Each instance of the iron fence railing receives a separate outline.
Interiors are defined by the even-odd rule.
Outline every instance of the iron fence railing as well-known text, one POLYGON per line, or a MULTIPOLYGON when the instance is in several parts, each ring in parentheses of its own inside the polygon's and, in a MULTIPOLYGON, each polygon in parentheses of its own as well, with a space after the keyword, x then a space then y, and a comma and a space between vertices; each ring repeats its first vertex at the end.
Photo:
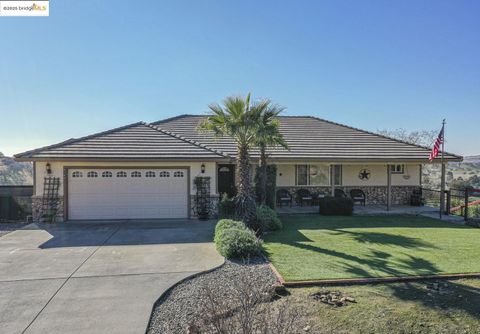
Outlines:
MULTIPOLYGON (((446 190, 443 197, 444 199, 444 214, 462 216, 465 221, 475 221, 480 220, 480 189, 470 188, 464 189, 452 189, 446 190)), ((423 203, 425 205, 437 208, 441 208, 441 190, 435 189, 422 188, 421 190, 423 203)))

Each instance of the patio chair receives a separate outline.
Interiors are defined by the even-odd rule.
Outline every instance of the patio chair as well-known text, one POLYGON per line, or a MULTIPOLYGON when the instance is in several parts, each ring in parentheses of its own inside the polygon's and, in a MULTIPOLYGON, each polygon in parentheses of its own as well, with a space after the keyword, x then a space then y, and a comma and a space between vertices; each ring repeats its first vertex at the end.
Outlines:
POLYGON ((366 202, 366 196, 364 192, 360 189, 354 189, 350 190, 350 196, 354 203, 356 203, 358 202, 364 206, 365 206, 366 202))
POLYGON ((276 194, 277 203, 281 208, 284 203, 290 206, 291 208, 293 200, 292 196, 288 190, 286 189, 279 189, 276 194))
POLYGON ((310 191, 302 188, 303 189, 298 189, 296 192, 296 199, 297 201, 302 207, 304 203, 306 203, 312 205, 313 203, 313 197, 310 191))
POLYGON ((343 190, 341 189, 335 189, 334 192, 334 197, 337 198, 347 198, 347 196, 343 190))

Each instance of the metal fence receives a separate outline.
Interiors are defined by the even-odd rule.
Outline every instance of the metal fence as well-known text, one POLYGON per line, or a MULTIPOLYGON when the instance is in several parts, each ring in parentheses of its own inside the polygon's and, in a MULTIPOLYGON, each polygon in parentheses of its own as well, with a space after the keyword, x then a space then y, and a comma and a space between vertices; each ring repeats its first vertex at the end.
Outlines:
POLYGON ((25 220, 28 216, 32 214, 32 204, 31 197, 33 194, 33 186, 0 186, 0 221, 18 221, 25 220))
MULTIPOLYGON (((471 221, 475 222, 480 221, 480 189, 467 188, 465 189, 450 189, 445 191, 444 198, 444 214, 449 215, 455 215, 463 217, 465 221, 471 221)), ((436 208, 440 208, 441 198, 441 191, 435 189, 421 188, 422 194, 423 204, 429 206, 436 208)))

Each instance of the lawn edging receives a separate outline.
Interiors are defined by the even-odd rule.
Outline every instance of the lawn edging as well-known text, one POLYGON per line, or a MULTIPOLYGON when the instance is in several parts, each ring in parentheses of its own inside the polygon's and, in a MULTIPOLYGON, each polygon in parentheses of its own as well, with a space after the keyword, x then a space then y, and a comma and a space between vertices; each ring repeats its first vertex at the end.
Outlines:
POLYGON ((320 286, 354 285, 389 283, 407 282, 442 279, 452 279, 475 278, 480 278, 480 273, 445 274, 417 276, 380 277, 360 278, 325 279, 316 280, 286 281, 270 261, 268 261, 270 267, 272 271, 277 277, 280 283, 286 287, 297 287, 320 286))

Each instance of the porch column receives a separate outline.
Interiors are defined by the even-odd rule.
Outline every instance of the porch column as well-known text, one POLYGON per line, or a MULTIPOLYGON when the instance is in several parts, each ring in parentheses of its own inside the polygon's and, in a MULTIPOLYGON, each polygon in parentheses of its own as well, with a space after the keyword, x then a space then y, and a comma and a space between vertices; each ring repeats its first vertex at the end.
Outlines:
POLYGON ((389 164, 387 164, 387 211, 390 211, 391 203, 391 168, 389 164))
POLYGON ((331 165, 330 167, 331 173, 331 196, 334 197, 335 195, 335 165, 331 165))

